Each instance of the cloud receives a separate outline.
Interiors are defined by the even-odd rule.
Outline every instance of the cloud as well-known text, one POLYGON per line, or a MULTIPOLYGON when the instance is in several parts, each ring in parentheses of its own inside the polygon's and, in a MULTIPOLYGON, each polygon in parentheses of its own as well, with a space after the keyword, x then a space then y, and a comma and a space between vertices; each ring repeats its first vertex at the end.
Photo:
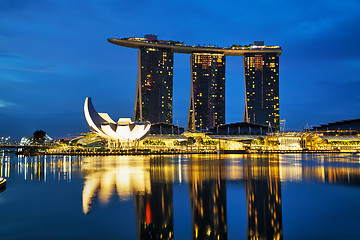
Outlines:
POLYGON ((28 57, 23 54, 9 51, 1 50, 0 51, 0 70, 2 73, 2 77, 11 75, 14 77, 14 74, 24 72, 49 73, 59 72, 57 71, 59 70, 55 70, 47 64, 43 64, 45 60, 39 60, 35 58, 32 56, 28 57))
POLYGON ((0 58, 18 58, 20 57, 15 54, 14 53, 2 50, 0 50, 0 58))
POLYGON ((0 65, 0 69, 8 70, 23 71, 40 72, 57 72, 56 70, 52 70, 44 68, 30 68, 26 67, 10 66, 4 66, 0 65))
POLYGON ((16 107, 19 106, 17 104, 9 102, 2 100, 0 100, 0 108, 16 107))

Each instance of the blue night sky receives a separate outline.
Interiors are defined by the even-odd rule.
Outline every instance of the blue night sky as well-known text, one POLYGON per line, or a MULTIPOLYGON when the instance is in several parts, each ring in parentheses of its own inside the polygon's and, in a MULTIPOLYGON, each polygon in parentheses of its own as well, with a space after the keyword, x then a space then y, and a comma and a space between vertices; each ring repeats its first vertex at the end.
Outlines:
MULTIPOLYGON (((86 97, 91 96, 97 112, 108 112, 113 119, 133 116, 137 70, 137 50, 111 45, 106 38, 140 36, 147 34, 157 34, 159 39, 184 41, 188 44, 211 44, 223 46, 252 43, 256 40, 264 40, 266 45, 280 45, 283 50, 280 60, 280 119, 286 119, 286 130, 302 130, 306 123, 310 125, 347 119, 360 118, 360 4, 358 0, 287 1, 283 0, 268 1, 141 1, 103 1, 87 0, 77 1, 39 0, 0 0, 0 136, 10 136, 15 139, 31 135, 37 129, 45 130, 51 137, 58 139, 76 133, 90 131, 83 116, 83 104, 86 97)), ((242 57, 226 57, 226 123, 242 121, 244 108, 244 83, 242 57)), ((189 55, 175 54, 174 59, 174 124, 186 125, 190 88, 190 68, 189 55)))

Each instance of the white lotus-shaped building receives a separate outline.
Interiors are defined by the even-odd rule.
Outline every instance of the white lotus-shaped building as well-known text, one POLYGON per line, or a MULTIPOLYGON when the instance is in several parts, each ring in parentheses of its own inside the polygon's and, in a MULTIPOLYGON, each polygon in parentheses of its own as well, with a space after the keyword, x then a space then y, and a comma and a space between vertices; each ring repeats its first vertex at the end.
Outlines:
POLYGON ((135 141, 143 139, 149 131, 151 126, 150 122, 138 122, 136 123, 132 122, 130 118, 120 118, 116 124, 107 113, 97 113, 95 109, 92 104, 91 98, 87 97, 85 100, 84 109, 85 118, 91 130, 97 133, 102 137, 114 140, 127 141, 135 141))

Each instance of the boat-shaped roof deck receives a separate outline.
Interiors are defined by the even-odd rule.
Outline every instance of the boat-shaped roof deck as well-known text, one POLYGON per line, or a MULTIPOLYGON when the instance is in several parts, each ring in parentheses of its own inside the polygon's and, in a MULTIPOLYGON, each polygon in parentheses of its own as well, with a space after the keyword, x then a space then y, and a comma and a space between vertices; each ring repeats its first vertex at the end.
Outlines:
POLYGON ((244 46, 220 47, 210 46, 190 45, 186 45, 185 43, 174 41, 169 41, 155 40, 143 38, 134 38, 125 38, 117 39, 119 38, 108 39, 109 42, 113 44, 125 47, 134 48, 138 49, 143 47, 152 48, 171 49, 173 52, 178 53, 190 54, 197 53, 202 53, 223 54, 227 56, 243 56, 246 54, 276 53, 278 57, 281 55, 282 51, 281 47, 277 46, 244 46))

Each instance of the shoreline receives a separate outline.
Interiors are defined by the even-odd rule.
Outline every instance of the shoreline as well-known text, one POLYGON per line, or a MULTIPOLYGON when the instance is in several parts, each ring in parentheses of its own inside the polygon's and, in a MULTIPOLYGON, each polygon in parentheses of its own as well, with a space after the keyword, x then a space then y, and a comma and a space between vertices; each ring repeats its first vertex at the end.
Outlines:
POLYGON ((197 154, 205 155, 236 154, 262 154, 266 155, 271 154, 351 154, 355 155, 360 154, 360 151, 342 151, 320 150, 279 150, 259 151, 237 150, 225 150, 204 152, 196 151, 181 152, 175 151, 161 151, 157 152, 143 151, 134 151, 130 151, 114 152, 57 152, 51 153, 47 152, 43 152, 32 154, 15 153, 16 155, 35 156, 43 155, 44 156, 57 156, 55 155, 62 156, 128 156, 145 155, 143 156, 150 155, 187 155, 192 154, 190 155, 197 154))

